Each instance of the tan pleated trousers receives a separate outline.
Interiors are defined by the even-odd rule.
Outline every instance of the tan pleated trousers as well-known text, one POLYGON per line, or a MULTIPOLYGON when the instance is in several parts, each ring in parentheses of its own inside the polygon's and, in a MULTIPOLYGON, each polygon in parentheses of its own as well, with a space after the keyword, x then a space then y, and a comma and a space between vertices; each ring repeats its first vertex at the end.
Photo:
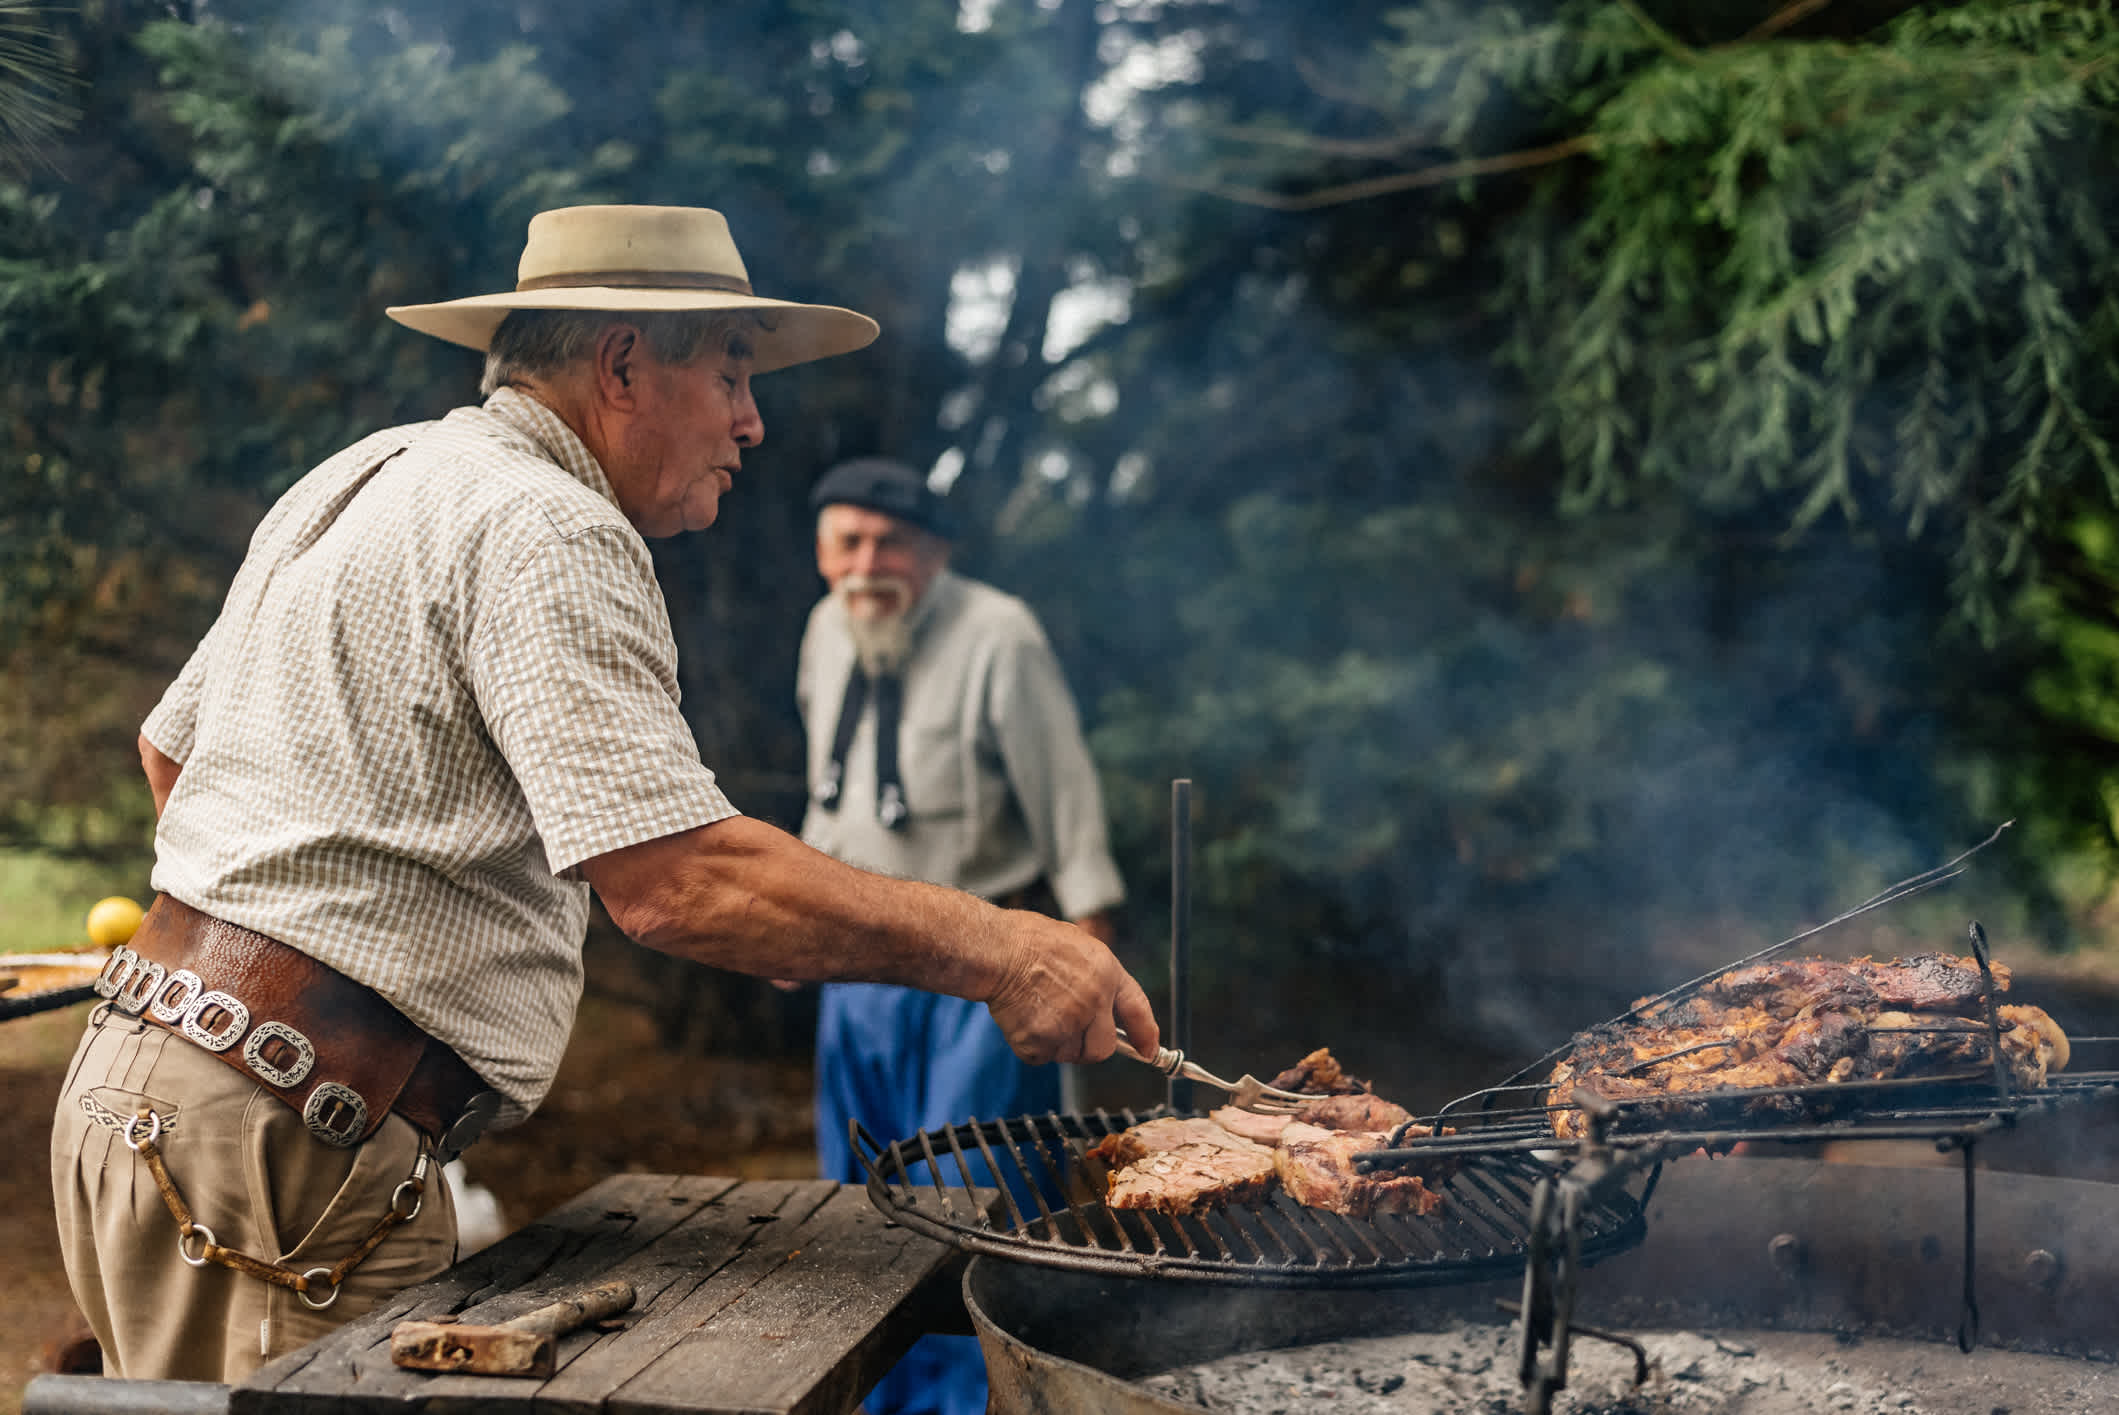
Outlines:
POLYGON ((130 1378, 237 1382, 265 1361, 297 1349, 453 1262, 457 1221, 439 1164, 429 1167, 421 1209, 350 1274, 330 1308, 312 1311, 294 1291, 216 1264, 193 1267, 180 1254, 178 1229, 147 1165, 116 1127, 145 1104, 164 1119, 157 1144, 173 1182, 197 1221, 220 1245, 298 1271, 333 1266, 363 1240, 385 1213, 395 1189, 414 1173, 419 1135, 394 1113, 361 1147, 336 1149, 311 1137, 295 1110, 191 1042, 105 1006, 94 1010, 57 1103, 51 1146, 54 1199, 63 1257, 75 1297, 103 1349, 105 1374, 130 1378))

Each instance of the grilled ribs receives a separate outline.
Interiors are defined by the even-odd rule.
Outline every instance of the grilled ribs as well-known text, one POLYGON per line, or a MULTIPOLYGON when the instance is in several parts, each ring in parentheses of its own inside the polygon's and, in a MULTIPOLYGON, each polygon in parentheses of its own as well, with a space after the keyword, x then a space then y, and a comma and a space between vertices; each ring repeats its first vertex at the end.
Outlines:
MULTIPOLYGON (((1572 1052, 1553 1069, 1547 1100, 1554 1130, 1567 1139, 1587 1134, 1587 1122, 1573 1099, 1578 1086, 1615 1102, 1660 1102, 1643 1108, 1651 1125, 1678 1126, 1712 1123, 1712 1092, 1772 1088, 1784 1094, 1744 1098, 1739 1109, 1748 1123, 1815 1120, 1836 1112, 1850 1095, 1822 1089, 1865 1081, 1973 1074, 1992 1063, 1983 1002, 1984 986, 1977 960, 1938 953, 1888 961, 1804 959, 1744 966, 1711 980, 1689 997, 1668 1002, 1644 999, 1627 1018, 1576 1035, 1572 1052)), ((2068 1062, 2068 1040, 2051 1018, 2036 1006, 1997 1006, 2003 1056, 2015 1085, 2033 1089, 2068 1062)), ((1997 994, 2011 984, 2007 967, 1990 966, 1997 994)))
MULTIPOLYGON (((1345 1075, 1328 1051, 1320 1048, 1271 1083, 1317 1097, 1293 1115, 1266 1115, 1223 1106, 1206 1117, 1154 1119, 1104 1137, 1087 1152, 1113 1169, 1104 1201, 1112 1208, 1148 1210, 1181 1216, 1222 1205, 1255 1201, 1268 1194, 1276 1182, 1300 1203, 1358 1217, 1380 1212, 1431 1214, 1442 1202, 1439 1190, 1417 1175, 1397 1171, 1357 1172, 1352 1156, 1386 1146, 1395 1127, 1411 1119, 1407 1110, 1372 1094, 1364 1083, 1345 1075)), ((1408 1134, 1432 1134, 1426 1126, 1413 1126, 1408 1134)))

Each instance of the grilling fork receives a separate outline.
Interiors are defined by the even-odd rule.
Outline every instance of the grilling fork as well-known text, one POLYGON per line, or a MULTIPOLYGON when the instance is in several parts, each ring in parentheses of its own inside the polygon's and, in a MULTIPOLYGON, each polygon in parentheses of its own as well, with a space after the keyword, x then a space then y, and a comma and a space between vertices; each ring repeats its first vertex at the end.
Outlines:
POLYGON ((1293 1114, 1303 1105, 1317 1098, 1271 1086, 1246 1073, 1234 1083, 1219 1078, 1185 1057, 1182 1051, 1160 1046, 1152 1057, 1135 1048, 1126 1032, 1121 1027, 1117 1032, 1117 1050, 1125 1056, 1156 1068, 1169 1077, 1181 1077, 1230 1093, 1230 1106, 1262 1114, 1293 1114))

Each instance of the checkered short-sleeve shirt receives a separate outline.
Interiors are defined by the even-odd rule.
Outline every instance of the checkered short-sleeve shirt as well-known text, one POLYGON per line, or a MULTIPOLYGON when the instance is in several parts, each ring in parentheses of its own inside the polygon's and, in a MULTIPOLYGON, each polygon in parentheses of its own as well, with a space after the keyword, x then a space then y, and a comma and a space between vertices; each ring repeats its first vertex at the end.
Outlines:
POLYGON ((675 646, 646 545, 620 512, 606 476, 574 433, 541 402, 504 388, 479 407, 368 437, 297 482, 260 523, 219 617, 142 730, 160 751, 184 765, 158 826, 154 886, 204 911, 283 940, 373 988, 460 1055, 506 1098, 505 1123, 533 1111, 555 1075, 580 995, 588 892, 574 867, 595 855, 734 815, 679 713, 675 646))

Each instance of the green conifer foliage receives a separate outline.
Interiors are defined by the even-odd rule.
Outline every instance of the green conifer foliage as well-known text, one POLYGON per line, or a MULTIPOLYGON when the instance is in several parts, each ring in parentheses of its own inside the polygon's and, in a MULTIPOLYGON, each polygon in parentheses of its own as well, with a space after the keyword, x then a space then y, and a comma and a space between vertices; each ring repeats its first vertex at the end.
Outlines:
POLYGON ((1401 16, 1390 72, 1412 92, 1448 91, 1462 136, 1506 94, 1544 128, 1580 139, 1582 154, 1545 172, 1525 219, 1510 230, 1506 306, 1518 319, 1508 353, 1537 396, 1530 441, 1561 456, 1571 506, 1626 505, 1671 486, 1707 505, 1781 504, 1798 530, 1827 515, 1884 520, 1951 545, 1965 603, 1992 629, 1994 576, 2032 567, 2045 536, 2085 498, 2109 506, 2119 495, 2111 416, 2119 404, 2119 260, 2115 260, 2114 121, 2119 105, 2119 18, 2105 5, 1991 3, 1915 7, 1877 24, 1815 7, 1660 6, 1661 23, 1633 0, 1575 0, 1537 15, 1526 6, 1425 6, 1401 16))
POLYGON ((72 91, 74 84, 61 44, 42 22, 43 5, 34 0, 0 0, 0 170, 23 167, 38 161, 44 148, 75 116, 72 91))

